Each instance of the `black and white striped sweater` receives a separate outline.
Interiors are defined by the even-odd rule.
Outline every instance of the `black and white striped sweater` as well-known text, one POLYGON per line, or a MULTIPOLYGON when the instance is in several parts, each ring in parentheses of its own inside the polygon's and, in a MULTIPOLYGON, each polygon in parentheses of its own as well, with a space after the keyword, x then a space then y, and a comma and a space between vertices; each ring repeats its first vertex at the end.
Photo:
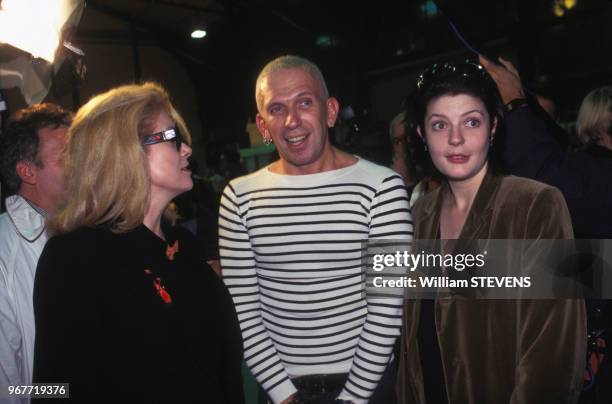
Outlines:
POLYGON ((362 243, 369 238, 382 238, 404 240, 412 238, 412 225, 405 188, 401 177, 389 169, 361 159, 352 166, 317 174, 291 176, 272 173, 267 167, 247 176, 233 180, 226 188, 221 199, 219 223, 219 241, 223 278, 234 300, 244 340, 244 356, 253 374, 275 403, 297 391, 289 378, 313 374, 349 373, 349 378, 339 398, 367 403, 391 357, 393 345, 400 331, 402 303, 399 299, 365 299, 362 266, 362 243))

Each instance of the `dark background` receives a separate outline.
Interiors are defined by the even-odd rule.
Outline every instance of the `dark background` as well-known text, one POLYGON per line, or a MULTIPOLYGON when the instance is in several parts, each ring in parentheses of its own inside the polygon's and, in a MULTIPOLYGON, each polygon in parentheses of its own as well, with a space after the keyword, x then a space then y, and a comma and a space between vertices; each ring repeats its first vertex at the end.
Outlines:
MULTIPOLYGON (((89 0, 72 41, 84 50, 87 74, 83 80, 74 76, 72 63, 65 61, 57 73, 47 99, 75 110, 94 94, 131 81, 153 80, 161 83, 168 89, 195 136, 195 155, 200 165, 216 166, 223 152, 250 147, 245 124, 255 116, 254 83, 259 69, 272 58, 289 53, 308 57, 321 67, 331 92, 343 106, 351 106, 356 116, 339 123, 340 130, 351 134, 343 145, 357 152, 379 150, 371 158, 383 161, 388 121, 399 111, 419 71, 436 61, 459 60, 475 56, 461 43, 448 21, 453 23, 471 45, 492 57, 503 55, 514 61, 527 85, 556 99, 559 104, 561 122, 572 123, 581 100, 593 88, 612 83, 612 0, 484 0, 388 1, 244 0, 89 0), (205 24, 208 35, 199 41, 188 35, 196 23, 205 24)), ((25 105, 17 89, 2 90, 9 103, 9 113, 25 105)))

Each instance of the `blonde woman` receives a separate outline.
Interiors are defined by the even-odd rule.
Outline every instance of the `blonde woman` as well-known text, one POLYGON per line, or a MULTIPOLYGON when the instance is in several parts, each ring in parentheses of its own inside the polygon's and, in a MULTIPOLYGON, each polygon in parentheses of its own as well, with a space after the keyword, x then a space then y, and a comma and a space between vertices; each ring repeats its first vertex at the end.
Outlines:
POLYGON ((34 291, 37 340, 35 346, 34 381, 44 383, 70 383, 70 397, 76 401, 105 402, 129 400, 135 402, 177 402, 238 403, 243 401, 240 372, 242 348, 235 312, 227 290, 201 257, 189 234, 162 225, 162 213, 171 200, 193 186, 188 160, 191 153, 189 131, 164 90, 155 83, 119 87, 93 98, 79 110, 70 129, 66 160, 67 197, 51 224, 55 235, 46 246, 39 262, 34 291))
POLYGON ((590 152, 592 155, 604 158, 612 158, 612 86, 604 86, 591 91, 583 100, 578 113, 576 127, 579 136, 584 143, 590 147, 590 152))

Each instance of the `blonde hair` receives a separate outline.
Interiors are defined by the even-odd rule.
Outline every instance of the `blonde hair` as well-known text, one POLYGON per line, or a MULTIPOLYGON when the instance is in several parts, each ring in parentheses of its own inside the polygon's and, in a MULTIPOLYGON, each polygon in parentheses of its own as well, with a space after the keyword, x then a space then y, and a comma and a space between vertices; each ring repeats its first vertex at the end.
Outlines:
POLYGON ((68 144, 65 160, 66 199, 50 222, 50 228, 53 233, 65 233, 81 227, 90 227, 105 224, 115 233, 126 232, 142 224, 150 195, 150 181, 146 154, 141 142, 141 137, 150 133, 160 112, 165 112, 175 122, 186 143, 191 143, 191 136, 182 118, 172 105, 166 91, 158 84, 149 82, 141 85, 124 85, 94 97, 79 109, 68 132, 68 144))
POLYGON ((584 99, 579 110, 576 125, 577 132, 581 140, 585 143, 596 143, 601 138, 602 134, 608 132, 612 124, 612 86, 604 86, 596 89, 590 92, 584 99))

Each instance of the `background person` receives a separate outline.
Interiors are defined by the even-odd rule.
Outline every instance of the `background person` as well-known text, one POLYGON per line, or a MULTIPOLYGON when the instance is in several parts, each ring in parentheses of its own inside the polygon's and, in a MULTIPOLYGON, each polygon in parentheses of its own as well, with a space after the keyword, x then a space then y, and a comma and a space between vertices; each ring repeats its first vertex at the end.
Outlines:
MULTIPOLYGON (((53 213, 64 192, 63 171, 63 154, 66 142, 66 133, 71 120, 71 113, 57 105, 45 103, 17 111, 8 122, 6 129, 0 137, 0 164, 3 182, 9 192, 15 192, 6 199, 6 212, 0 215, 0 386, 31 385, 35 335, 34 314, 32 300, 35 272, 38 259, 47 240, 46 223, 48 215, 53 213)), ((22 399, 24 403, 30 400, 22 399)))

